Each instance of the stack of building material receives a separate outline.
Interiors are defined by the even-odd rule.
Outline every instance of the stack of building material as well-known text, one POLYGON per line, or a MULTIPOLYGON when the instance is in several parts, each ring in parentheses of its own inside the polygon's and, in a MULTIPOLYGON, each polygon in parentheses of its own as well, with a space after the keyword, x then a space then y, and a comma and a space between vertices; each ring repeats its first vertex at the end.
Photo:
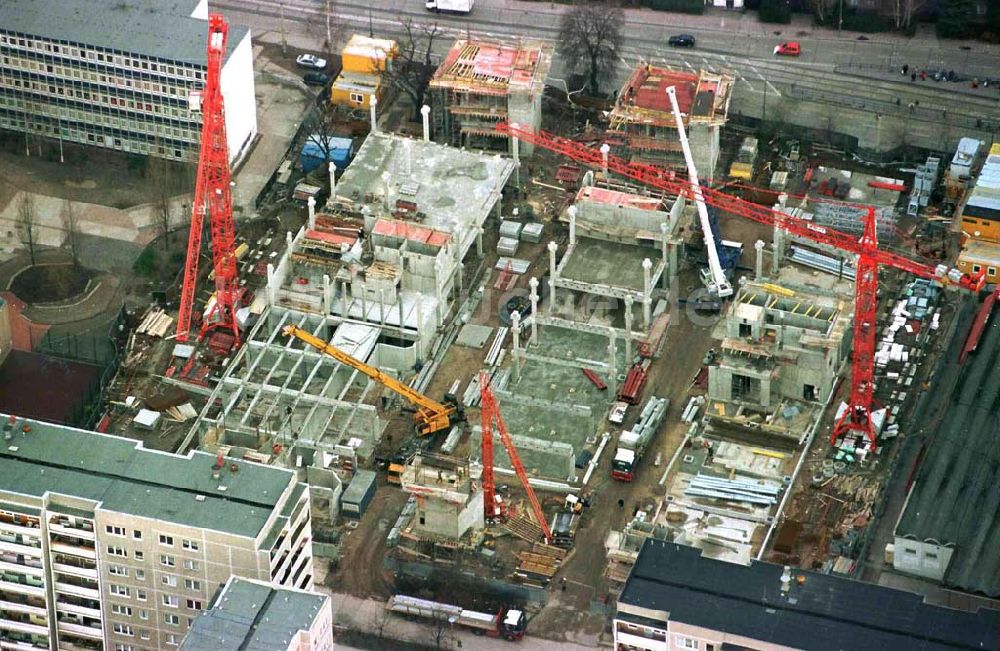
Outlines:
POLYGON ((691 479, 689 484, 684 490, 685 495, 693 497, 704 497, 734 502, 742 502, 762 506, 769 506, 777 503, 777 497, 782 489, 780 485, 770 482, 747 479, 729 479, 707 475, 700 473, 691 479))
POLYGON ((519 242, 516 238, 500 237, 497 246, 497 254, 504 256, 513 256, 517 253, 519 242))
POLYGON ((855 264, 847 260, 838 260, 812 250, 795 246, 791 246, 790 258, 793 262, 828 273, 841 276, 847 279, 854 280, 856 273, 855 264))
POLYGON ((519 239, 523 225, 521 222, 509 220, 503 220, 500 222, 499 233, 500 237, 502 238, 519 239))
POLYGON ((521 275, 527 272, 530 267, 531 263, 529 260, 506 257, 499 257, 494 269, 502 271, 508 268, 512 274, 521 275))
POLYGON ((149 309, 136 329, 136 334, 144 334, 155 337, 160 338, 164 337, 171 329, 174 319, 162 310, 154 307, 149 309))
POLYGON ((521 231, 520 239, 523 241, 533 243, 540 243, 542 239, 544 230, 544 224, 540 222, 533 222, 524 225, 521 231))
POLYGON ((189 401, 178 406, 174 406, 170 407, 165 410, 166 414, 173 420, 180 422, 185 422, 193 418, 197 417, 197 412, 189 401))
POLYGON ((549 583, 560 567, 568 557, 567 552, 560 548, 535 541, 530 552, 514 552, 515 557, 521 562, 513 575, 522 582, 543 587, 549 583))

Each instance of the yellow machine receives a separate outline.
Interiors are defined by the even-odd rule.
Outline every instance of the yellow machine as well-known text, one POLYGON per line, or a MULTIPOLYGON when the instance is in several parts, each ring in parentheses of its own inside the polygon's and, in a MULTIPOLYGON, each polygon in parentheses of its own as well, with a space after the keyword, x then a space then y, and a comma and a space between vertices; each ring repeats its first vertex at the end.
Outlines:
POLYGON ((449 394, 445 395, 444 403, 438 403, 378 369, 351 356, 319 338, 292 324, 282 329, 285 336, 293 336, 323 353, 356 370, 402 396, 418 408, 413 416, 417 435, 426 436, 449 428, 454 424, 464 420, 464 411, 456 396, 449 394))

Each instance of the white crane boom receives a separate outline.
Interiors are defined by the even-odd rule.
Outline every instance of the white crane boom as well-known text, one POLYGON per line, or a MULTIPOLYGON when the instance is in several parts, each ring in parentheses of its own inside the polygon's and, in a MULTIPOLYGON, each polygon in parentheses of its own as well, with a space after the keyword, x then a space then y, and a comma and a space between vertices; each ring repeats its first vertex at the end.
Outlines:
POLYGON ((701 225, 709 264, 710 280, 709 291, 720 297, 727 297, 733 295, 733 288, 727 279, 721 264, 710 221, 683 121, 682 116, 677 100, 675 87, 671 86, 666 89, 673 112, 688 171, 689 178, 701 225))

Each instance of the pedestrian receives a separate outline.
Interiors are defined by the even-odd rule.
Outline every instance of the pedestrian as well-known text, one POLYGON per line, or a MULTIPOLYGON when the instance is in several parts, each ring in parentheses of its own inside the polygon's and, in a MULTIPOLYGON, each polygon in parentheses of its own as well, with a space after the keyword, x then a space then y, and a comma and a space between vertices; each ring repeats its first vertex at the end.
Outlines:
POLYGON ((920 73, 921 82, 922 81, 926 81, 927 75, 927 74, 926 70, 922 70, 920 73))
POLYGON ((974 89, 978 88, 978 79, 974 78, 971 84, 971 87, 974 89))
POLYGON ((567 584, 567 580, 564 576, 561 580, 561 591, 565 592, 566 590, 567 584))
POLYGON ((914 72, 912 72, 910 76, 911 78, 911 82, 915 82, 916 80, 917 74, 915 70, 914 72))
POLYGON ((909 102, 908 107, 911 112, 913 112, 915 107, 915 106, 914 102, 909 102))
POLYGON ((902 68, 902 73, 904 76, 908 73, 909 67, 909 65, 908 64, 904 64, 902 68))
POLYGON ((898 96, 896 100, 896 105, 899 106, 900 106, 901 102, 901 100, 898 96))

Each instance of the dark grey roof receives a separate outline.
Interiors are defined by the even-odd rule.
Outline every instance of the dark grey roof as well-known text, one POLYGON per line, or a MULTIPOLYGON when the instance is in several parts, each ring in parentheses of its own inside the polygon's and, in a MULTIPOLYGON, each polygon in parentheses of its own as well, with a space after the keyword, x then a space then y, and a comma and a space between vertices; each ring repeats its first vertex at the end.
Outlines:
MULTIPOLYGON (((68 41, 154 57, 167 60, 185 62, 204 66, 206 61, 207 21, 189 17, 196 4, 193 0, 3 0, 0 4, 0 29, 51 39, 68 41)), ((230 25, 228 40, 229 54, 239 44, 248 32, 246 27, 230 25)))
MULTIPOLYGON (((991 318, 976 350, 962 366, 957 363, 957 350, 951 350, 943 369, 935 375, 935 388, 940 387, 942 391, 932 391, 939 401, 938 411, 942 416, 926 452, 904 511, 896 528, 896 535, 954 545, 954 551, 944 578, 946 585, 995 597, 1000 595, 1000 510, 1000 374, 1000 318, 991 318)), ((964 343, 961 326, 953 349, 964 343)), ((917 422, 926 422, 927 416, 921 416, 917 422)))
POLYGON ((805 577, 802 583, 794 579, 786 596, 781 591, 782 565, 754 561, 748 567, 704 557, 697 548, 647 539, 619 599, 619 603, 668 612, 670 620, 809 651, 886 651, 890 650, 931 651, 950 649, 1000 649, 1000 611, 982 610, 974 614, 926 604, 919 595, 844 578, 795 569, 792 575, 805 577))
POLYGON ((301 631, 310 629, 327 599, 324 595, 297 590, 273 587, 265 583, 232 577, 222 591, 211 609, 195 619, 180 646, 182 651, 271 651, 288 648, 293 636, 301 631))

